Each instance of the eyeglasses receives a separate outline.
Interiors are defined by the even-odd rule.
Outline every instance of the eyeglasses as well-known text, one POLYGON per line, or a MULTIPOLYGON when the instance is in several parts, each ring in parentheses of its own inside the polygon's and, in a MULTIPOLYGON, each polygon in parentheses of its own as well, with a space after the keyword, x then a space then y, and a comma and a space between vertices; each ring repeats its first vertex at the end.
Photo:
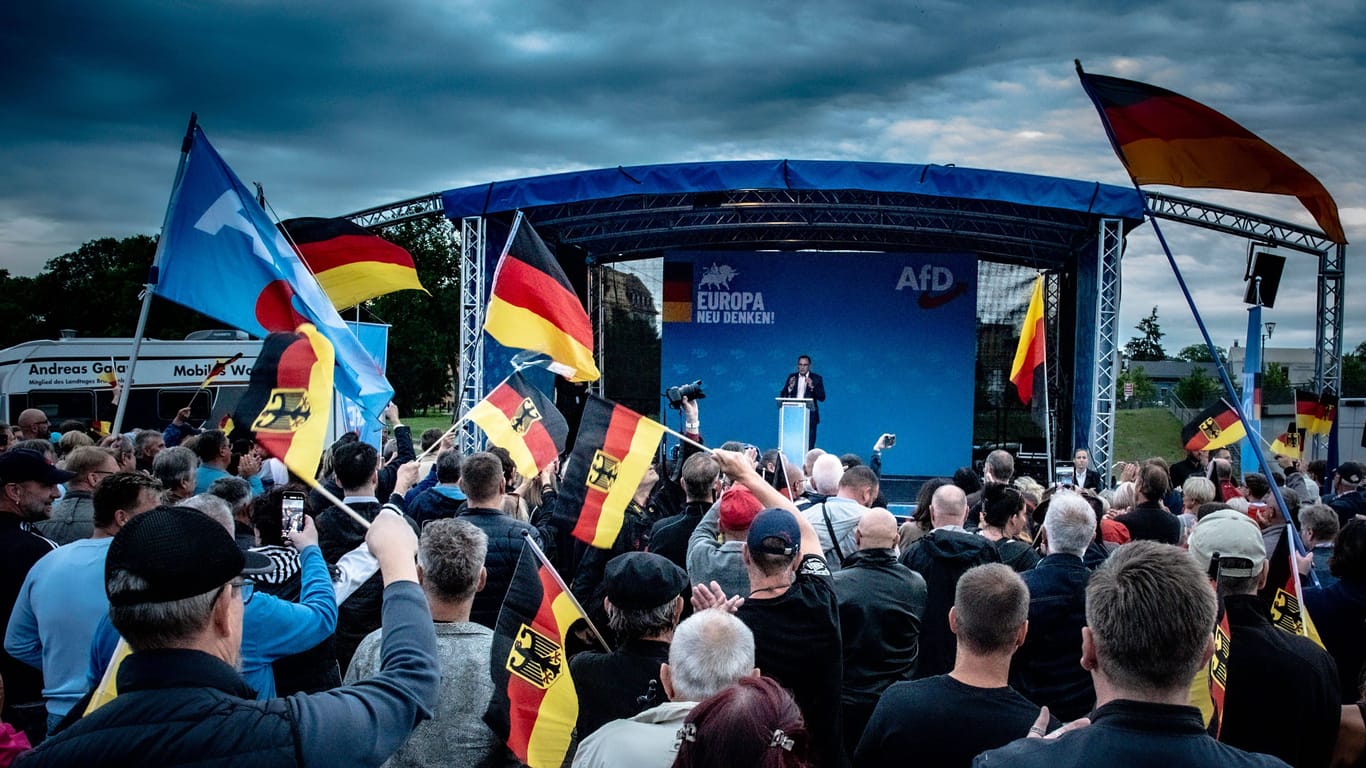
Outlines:
POLYGON ((244 605, 250 603, 251 599, 254 594, 254 582, 250 579, 243 579, 238 582, 234 582, 229 585, 239 590, 244 605))

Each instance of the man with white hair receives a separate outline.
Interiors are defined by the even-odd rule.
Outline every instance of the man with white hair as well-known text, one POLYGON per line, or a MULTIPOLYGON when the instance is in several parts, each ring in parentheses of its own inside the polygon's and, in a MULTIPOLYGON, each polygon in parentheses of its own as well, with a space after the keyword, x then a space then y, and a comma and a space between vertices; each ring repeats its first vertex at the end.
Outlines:
POLYGON ((1077 493, 1063 491, 1049 498, 1044 523, 1046 556, 1032 569, 1021 574, 1029 590, 1029 634, 1012 660, 1010 680, 1013 687, 1032 702, 1046 706, 1059 718, 1068 721, 1084 716, 1095 704, 1094 685, 1090 675, 1081 665, 1081 628, 1086 625, 1085 601, 1090 572, 1082 559, 1095 534, 1097 520, 1090 504, 1077 493))
POLYGON ((588 768, 627 766, 634 768, 664 768, 672 764, 677 753, 677 735, 679 728, 696 704, 745 676, 756 676, 760 673, 754 664, 754 635, 743 622, 725 610, 717 608, 700 611, 678 625, 669 652, 668 662, 661 665, 660 680, 669 701, 627 719, 613 720, 581 742, 572 766, 588 768))

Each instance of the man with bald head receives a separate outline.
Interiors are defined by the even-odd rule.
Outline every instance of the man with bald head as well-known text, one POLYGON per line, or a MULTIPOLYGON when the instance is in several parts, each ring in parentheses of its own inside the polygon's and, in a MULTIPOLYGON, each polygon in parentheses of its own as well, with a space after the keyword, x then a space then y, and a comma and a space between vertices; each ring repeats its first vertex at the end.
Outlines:
POLYGON ((916 572, 897 562, 898 527, 894 516, 884 508, 874 508, 862 514, 853 533, 857 549, 844 562, 844 567, 834 575, 842 632, 844 677, 841 695, 843 701, 846 751, 852 752, 882 692, 893 683, 911 679, 918 658, 921 617, 926 609, 927 591, 925 580, 916 572))
POLYGON ((16 423, 20 430, 22 440, 35 439, 50 440, 51 434, 51 427, 49 419, 45 412, 39 409, 31 408, 21 412, 16 423))
POLYGON ((919 573, 925 580, 928 592, 925 611, 921 618, 920 653, 914 677, 918 679, 947 673, 953 668, 956 652, 956 639, 950 628, 948 616, 959 578, 971 567, 1000 560, 992 541, 968 532, 963 527, 967 514, 967 501, 963 490, 953 485, 945 485, 936 490, 931 501, 931 523, 934 530, 912 544, 900 559, 900 563, 919 573))

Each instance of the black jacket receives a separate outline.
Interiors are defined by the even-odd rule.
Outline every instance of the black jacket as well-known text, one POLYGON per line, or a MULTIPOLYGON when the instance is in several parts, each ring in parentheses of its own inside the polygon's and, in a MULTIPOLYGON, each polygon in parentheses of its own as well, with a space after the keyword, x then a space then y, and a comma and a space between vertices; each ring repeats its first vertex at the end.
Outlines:
POLYGON ((686 570, 687 566, 686 558, 690 537, 705 514, 711 506, 712 502, 689 501, 685 503, 682 513, 663 518, 654 524, 650 532, 649 551, 665 557, 686 570))
POLYGON ((668 699, 658 681, 661 664, 668 661, 669 642, 638 640, 625 641, 614 653, 586 652, 574 656, 570 661, 570 669, 579 698, 577 734, 580 741, 609 721, 631 717, 668 699), (649 696, 653 682, 653 699, 649 696))
POLYGON ((842 631, 844 670, 842 697, 846 703, 875 703, 882 691, 894 682, 911 679, 918 658, 921 620, 927 601, 927 586, 921 575, 898 562, 892 549, 858 550, 843 561, 841 570, 833 574, 842 631))
POLYGON ((407 504, 406 512, 420 527, 433 520, 456 517, 467 504, 466 500, 453 498, 433 488, 428 488, 420 493, 407 504))
POLYGON ((1049 707, 1051 712, 1064 721, 1074 720, 1090 712, 1095 702, 1095 691, 1090 673, 1081 666, 1081 628, 1086 626, 1085 593, 1091 572, 1080 557, 1068 554, 1053 554, 1044 558, 1031 570, 1021 574, 1029 590, 1030 600, 1028 633, 1024 643, 1017 651, 1011 662, 1010 685, 1031 701, 1049 707))
POLYGON ((1222 742, 1242 749, 1274 755, 1299 768, 1327 767, 1331 761, 1339 724, 1341 700, 1337 670, 1330 654, 1308 639, 1282 630, 1271 624, 1266 603, 1253 595, 1229 595, 1224 600, 1230 631, 1225 709, 1218 738, 1222 742))
POLYGON ((1130 533, 1131 540, 1151 540, 1176 546, 1180 541, 1182 526, 1180 519, 1173 515, 1160 502, 1144 502, 1135 506, 1128 512, 1115 518, 1115 521, 1126 526, 1130 533))
POLYGON ((934 530, 914 543, 900 558, 900 562, 920 574, 926 583, 928 595, 921 626, 919 658, 914 676, 918 679, 947 673, 952 670, 956 654, 956 639, 948 625, 948 612, 954 601, 957 581, 969 568, 985 563, 1000 562, 994 543, 978 535, 958 530, 934 530))
POLYGON ((475 595, 470 620, 494 629, 502 603, 506 595, 525 543, 524 533, 530 534, 537 544, 541 543, 540 536, 531 525, 506 515, 499 509, 467 507, 459 518, 473 524, 488 536, 488 548, 484 566, 488 574, 485 588, 475 595))
POLYGON ((1223 768, 1286 768, 1283 762, 1269 755, 1251 754, 1217 742, 1206 734, 1200 712, 1195 707, 1116 700, 1099 707, 1090 715, 1091 725, 1057 739, 1019 739, 1005 746, 979 755, 973 762, 974 768, 1062 768, 1066 766, 1123 766, 1127 768, 1174 768, 1188 766, 1219 766, 1223 768))

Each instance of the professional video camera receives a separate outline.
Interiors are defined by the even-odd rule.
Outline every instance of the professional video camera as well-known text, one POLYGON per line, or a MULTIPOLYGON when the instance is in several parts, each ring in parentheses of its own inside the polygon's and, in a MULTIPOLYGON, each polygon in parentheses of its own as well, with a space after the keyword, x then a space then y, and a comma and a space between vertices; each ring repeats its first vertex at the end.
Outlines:
POLYGON ((702 385, 702 380, 698 380, 688 384, 671 387, 666 390, 666 396, 668 400, 669 407, 675 409, 681 408, 682 400, 685 396, 693 401, 704 399, 705 395, 702 385))

